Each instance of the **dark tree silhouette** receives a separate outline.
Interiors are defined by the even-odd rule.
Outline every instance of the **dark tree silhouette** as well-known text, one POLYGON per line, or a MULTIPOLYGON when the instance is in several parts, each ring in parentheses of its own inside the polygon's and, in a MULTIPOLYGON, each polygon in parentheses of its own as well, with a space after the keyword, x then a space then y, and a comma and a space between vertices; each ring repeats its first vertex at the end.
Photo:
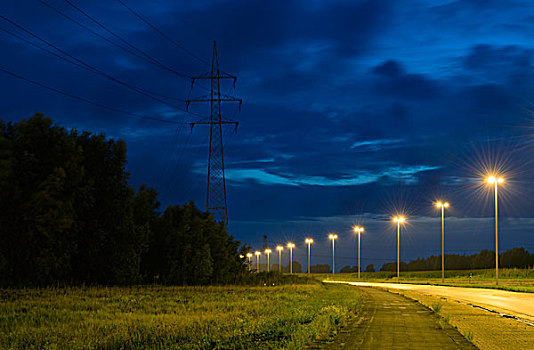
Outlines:
POLYGON ((230 283, 246 270, 244 260, 239 258, 239 243, 229 236, 221 223, 214 222, 212 215, 199 211, 192 203, 181 206, 170 206, 161 215, 156 191, 142 185, 137 193, 128 183, 129 174, 125 171, 126 161, 126 143, 107 138, 102 134, 70 130, 54 125, 51 119, 38 114, 33 117, 16 123, 0 123, 0 242, 0 285, 43 285, 59 283, 127 284, 155 282, 182 284, 230 283))

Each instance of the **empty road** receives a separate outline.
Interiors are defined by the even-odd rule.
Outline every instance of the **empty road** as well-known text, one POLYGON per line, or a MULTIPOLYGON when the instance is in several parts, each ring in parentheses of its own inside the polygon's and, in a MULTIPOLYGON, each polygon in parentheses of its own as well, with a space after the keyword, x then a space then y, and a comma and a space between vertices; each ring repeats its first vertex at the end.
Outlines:
POLYGON ((354 282, 342 282, 338 281, 338 283, 346 283, 351 285, 377 287, 395 290, 409 290, 428 295, 437 296, 470 304, 496 311, 509 315, 534 323, 534 293, 522 293, 491 289, 440 286, 390 283, 354 282))

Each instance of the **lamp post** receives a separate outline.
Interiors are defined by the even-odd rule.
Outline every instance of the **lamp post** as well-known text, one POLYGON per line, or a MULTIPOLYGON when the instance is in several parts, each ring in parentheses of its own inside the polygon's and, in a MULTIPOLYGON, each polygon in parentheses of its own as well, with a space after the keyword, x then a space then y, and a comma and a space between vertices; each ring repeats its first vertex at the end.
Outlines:
POLYGON ((498 285, 498 262, 499 258, 498 247, 498 184, 500 184, 504 183, 504 178, 500 177, 497 177, 492 175, 487 178, 486 177, 486 182, 490 184, 494 185, 495 199, 495 242, 496 250, 495 254, 496 274, 495 272, 496 280, 496 285, 498 285))
POLYGON ((265 252, 267 255, 267 272, 270 272, 270 253, 273 251, 270 249, 266 249, 265 252))
POLYGON ((249 271, 251 268, 251 259, 253 255, 252 253, 248 252, 246 255, 246 256, 248 259, 249 267, 249 271))
POLYGON ((309 244, 308 245, 308 276, 312 275, 311 274, 310 265, 310 258, 311 244, 313 243, 313 239, 309 238, 307 238, 306 240, 305 238, 305 243, 309 244))
POLYGON ((442 235, 442 283, 444 283, 444 229, 445 225, 444 223, 445 217, 444 212, 445 214, 445 208, 449 208, 449 203, 447 202, 442 202, 440 201, 436 203, 436 207, 441 209, 442 235))
POLYGON ((393 218, 393 221, 397 223, 397 282, 399 282, 399 278, 400 272, 399 264, 400 258, 399 260, 400 254, 399 255, 400 247, 400 224, 405 222, 405 218, 402 216, 397 216, 393 218))
POLYGON ((284 248, 282 247, 284 246, 277 246, 276 249, 278 251, 279 255, 279 270, 280 274, 282 272, 281 257, 282 252, 284 248))
POLYGON ((361 271, 360 264, 360 236, 361 232, 364 232, 364 228, 363 227, 355 226, 353 228, 353 232, 358 234, 358 279, 360 279, 360 269, 361 271))
POLYGON ((333 251, 332 258, 332 274, 334 278, 335 270, 335 239, 339 238, 337 234, 329 234, 329 239, 333 240, 332 241, 332 253, 333 251))
POLYGON ((292 273, 292 249, 296 246, 292 243, 288 243, 287 247, 290 249, 290 264, 289 269, 291 275, 292 273))
POLYGON ((261 253, 260 251, 256 251, 255 253, 257 261, 257 270, 258 274, 260 271, 260 267, 259 265, 260 261, 260 257, 261 253))

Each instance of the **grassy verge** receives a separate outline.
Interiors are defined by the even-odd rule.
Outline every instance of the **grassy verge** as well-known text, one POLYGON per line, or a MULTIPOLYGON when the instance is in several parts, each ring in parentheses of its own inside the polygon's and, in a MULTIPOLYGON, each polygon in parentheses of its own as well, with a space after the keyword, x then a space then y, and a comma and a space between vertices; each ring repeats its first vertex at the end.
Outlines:
MULTIPOLYGON (((441 271, 421 271, 401 272, 399 282, 401 283, 424 284, 465 287, 480 288, 488 288, 522 292, 529 292, 534 293, 534 268, 526 269, 504 269, 499 269, 499 286, 495 285, 495 269, 471 270, 454 270, 445 272, 445 282, 441 283, 441 271)), ((382 272, 370 273, 366 272, 361 274, 361 278, 359 281, 355 273, 336 274, 334 280, 352 281, 381 282, 387 282, 389 283, 397 281, 395 272, 382 272)), ((332 274, 319 274, 313 276, 320 280, 332 280, 332 274)))
POLYGON ((126 348, 175 349, 273 349, 277 348, 298 349, 316 339, 325 338, 337 330, 358 304, 358 292, 352 287, 314 284, 250 287, 242 286, 220 287, 177 287, 83 288, 0 290, 0 348, 11 349, 122 349, 126 348))

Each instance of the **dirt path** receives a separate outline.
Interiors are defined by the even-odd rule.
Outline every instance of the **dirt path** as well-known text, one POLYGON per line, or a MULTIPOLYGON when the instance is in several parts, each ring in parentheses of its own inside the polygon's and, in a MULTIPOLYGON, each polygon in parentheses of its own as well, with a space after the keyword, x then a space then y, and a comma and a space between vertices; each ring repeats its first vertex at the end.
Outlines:
POLYGON ((326 349, 476 349, 473 345, 469 342, 455 329, 432 312, 415 301, 406 298, 402 296, 374 288, 360 287, 362 295, 362 308, 360 313, 353 323, 347 325, 333 341, 325 346, 326 349))

